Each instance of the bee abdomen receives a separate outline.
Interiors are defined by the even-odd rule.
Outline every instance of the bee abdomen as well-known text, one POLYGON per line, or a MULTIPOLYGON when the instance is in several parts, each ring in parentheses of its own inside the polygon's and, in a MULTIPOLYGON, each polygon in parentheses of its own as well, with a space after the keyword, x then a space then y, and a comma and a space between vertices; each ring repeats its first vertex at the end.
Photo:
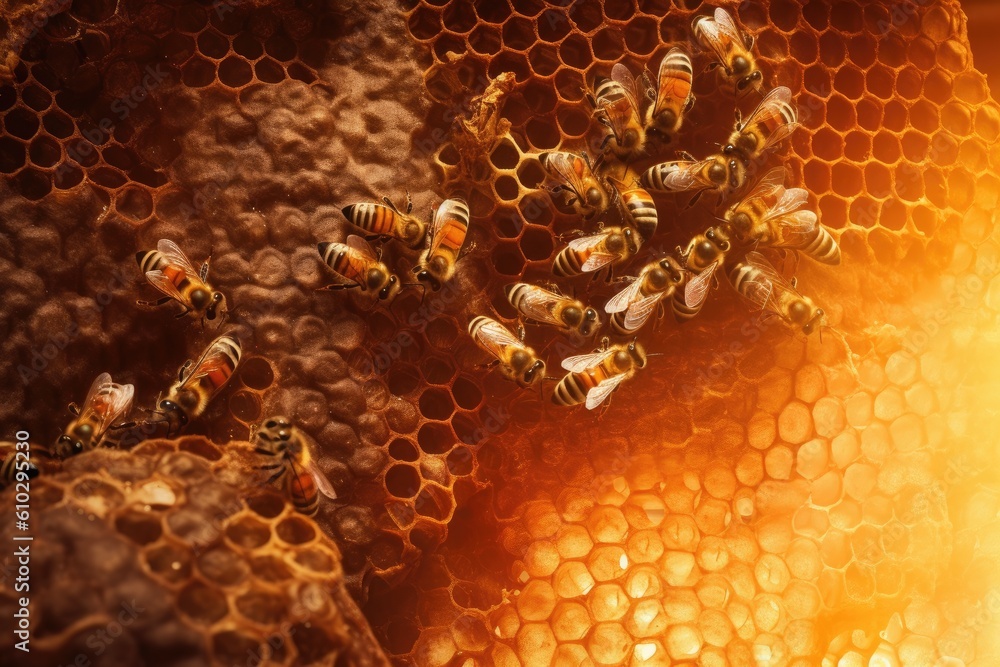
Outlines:
POLYGON ((624 323, 627 311, 613 313, 610 319, 612 329, 616 334, 625 335, 629 335, 635 332, 635 330, 631 330, 625 327, 624 323))
POLYGON ((343 213, 350 222, 358 227, 374 234, 387 235, 391 233, 394 223, 395 213, 386 207, 376 204, 366 203, 348 205, 343 209, 343 213))
POLYGON ((553 264, 553 273, 558 276, 563 277, 570 277, 578 275, 581 273, 582 264, 576 252, 570 248, 566 248, 559 253, 556 257, 553 264))
POLYGON ((817 226, 815 235, 807 245, 800 250, 817 261, 828 264, 835 265, 839 264, 841 260, 841 252, 838 244, 831 234, 823 227, 817 226))
POLYGON ((657 227, 658 223, 658 216, 655 206, 651 200, 647 200, 637 197, 630 197, 626 205, 639 233, 646 242, 651 238, 657 227))
POLYGON ((144 274, 150 271, 159 270, 165 266, 166 262, 160 252, 156 250, 150 250, 146 251, 141 251, 136 253, 136 259, 142 273, 144 274))
POLYGON ((701 310, 704 300, 696 306, 690 306, 684 300, 684 295, 683 290, 678 290, 675 294, 672 300, 672 309, 675 319, 679 323, 683 323, 695 317, 701 310))
POLYGON ((556 386, 552 395, 552 400, 556 405, 565 406, 573 406, 585 402, 588 392, 581 387, 577 375, 573 373, 568 373, 556 386))

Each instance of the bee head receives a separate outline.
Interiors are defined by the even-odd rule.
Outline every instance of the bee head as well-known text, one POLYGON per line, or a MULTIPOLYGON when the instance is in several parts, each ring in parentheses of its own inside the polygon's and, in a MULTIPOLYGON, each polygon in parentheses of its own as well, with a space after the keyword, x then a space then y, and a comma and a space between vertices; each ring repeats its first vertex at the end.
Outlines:
MULTIPOLYGON (((707 174, 710 181, 717 186, 721 186, 725 184, 729 176, 728 164, 723 160, 717 159, 708 167, 707 174)), ((734 161, 730 161, 730 164, 734 161)))
POLYGON ((25 471, 26 474, 29 479, 33 479, 38 477, 40 473, 39 469, 32 463, 29 462, 25 471))
POLYGON ((417 280, 422 283, 426 283, 431 287, 432 291, 436 292, 440 290, 442 285, 439 279, 427 268, 418 266, 414 270, 417 280))
POLYGON ((165 399, 160 402, 158 407, 160 411, 164 413, 170 421, 176 420, 180 427, 186 426, 188 422, 188 417, 185 411, 176 403, 170 400, 165 399))
POLYGON ((211 293, 211 300, 206 311, 206 317, 210 320, 214 320, 218 312, 225 312, 225 297, 221 292, 215 291, 211 293))
POLYGON ((258 434, 258 438, 263 438, 272 441, 276 440, 286 442, 291 438, 292 432, 292 428, 291 424, 287 418, 280 416, 276 416, 264 422, 261 430, 258 434))
POLYGON ((67 434, 63 434, 57 441, 57 448, 59 451, 61 456, 64 458, 84 452, 84 445, 81 440, 72 438, 67 434))
POLYGON ((822 309, 816 309, 812 318, 802 326, 802 332, 808 336, 820 325, 825 314, 822 309))
POLYGON ((645 351, 641 344, 639 344, 635 338, 629 344, 627 350, 632 363, 638 368, 642 368, 646 365, 647 359, 645 351))
POLYGON ((621 146, 628 148, 636 147, 640 142, 640 136, 638 131, 634 128, 630 128, 625 130, 622 137, 621 146))
POLYGON ((390 275, 388 281, 385 285, 379 292, 379 299, 382 300, 391 299, 395 297, 401 289, 398 279, 395 275, 390 275))
MULTIPOLYGON (((743 77, 737 82, 737 90, 741 92, 752 86, 754 86, 762 80, 762 73, 758 70, 754 70, 754 71, 743 77)), ((737 60, 746 60, 741 58, 737 58, 737 60)), ((736 68, 734 66, 734 72, 736 72, 736 68)), ((747 63, 747 68, 750 66, 747 63)))
POLYGON ((683 281, 684 274, 682 269, 678 262, 672 257, 667 257, 659 262, 659 271, 664 275, 664 281, 661 286, 668 280, 673 283, 678 284, 683 281))
POLYGON ((581 323, 583 319, 583 312, 578 306, 568 306, 562 309, 562 319, 569 327, 575 327, 581 323))
POLYGON ((544 377, 545 373, 545 363, 539 359, 534 362, 524 373, 522 377, 524 385, 529 386, 544 377))

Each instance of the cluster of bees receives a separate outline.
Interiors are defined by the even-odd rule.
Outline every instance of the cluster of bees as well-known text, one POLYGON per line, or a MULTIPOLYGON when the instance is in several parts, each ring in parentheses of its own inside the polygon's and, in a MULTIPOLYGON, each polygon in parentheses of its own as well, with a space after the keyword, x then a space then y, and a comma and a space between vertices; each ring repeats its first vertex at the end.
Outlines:
MULTIPOLYGON (((571 240, 553 259, 552 275, 562 278, 603 274, 610 283, 615 269, 632 260, 657 231, 658 216, 651 192, 694 192, 691 205, 705 192, 716 192, 720 205, 747 189, 756 167, 796 128, 797 118, 788 87, 770 89, 746 121, 739 119, 722 150, 701 160, 686 153, 636 174, 629 164, 677 135, 694 101, 692 60, 683 48, 675 47, 661 61, 655 85, 644 71, 638 82, 623 64, 614 65, 610 78, 597 80, 589 97, 595 118, 606 128, 598 159, 562 151, 542 152, 537 159, 553 183, 548 190, 585 220, 600 219, 616 208, 623 222, 571 240)), ((785 172, 780 168, 767 172, 710 227, 670 255, 652 258, 636 275, 617 279, 630 283, 603 305, 612 335, 632 338, 616 345, 605 335, 598 350, 562 360, 563 375, 550 396, 556 405, 598 407, 625 381, 646 365, 648 355, 635 336, 656 312, 662 318, 666 302, 679 324, 699 314, 717 271, 723 268, 735 290, 759 310, 808 335, 820 327, 825 313, 770 264, 758 247, 797 251, 826 264, 840 263, 839 246, 807 207, 807 191, 784 186, 785 172)), ((459 198, 444 200, 427 221, 415 215, 408 194, 404 211, 386 197, 382 203, 358 203, 343 208, 346 219, 360 231, 341 242, 319 242, 318 253, 336 280, 323 290, 355 289, 390 302, 408 285, 437 292, 454 277, 470 224, 469 207, 459 198), (412 271, 415 282, 402 282, 370 244, 393 239, 421 253, 412 271)), ((469 323, 469 334, 506 376, 528 389, 547 379, 545 362, 525 342, 525 323, 549 325, 586 340, 604 327, 599 310, 559 291, 555 285, 520 282, 506 287, 507 298, 521 317, 516 334, 491 317, 478 316, 469 323)), ((314 463, 316 443, 284 417, 275 416, 258 425, 253 442, 268 483, 281 483, 299 511, 309 515, 317 510, 319 493, 335 500, 336 491, 314 463)), ((165 424, 169 436, 178 433, 203 412, 235 372, 243 352, 239 339, 230 332, 213 339, 199 358, 185 363, 145 424, 165 424)), ((155 249, 136 253, 140 271, 163 296, 155 301, 138 301, 141 306, 181 305, 177 318, 189 315, 222 323, 227 319, 226 298, 208 283, 209 261, 197 269, 173 241, 161 239, 155 249)), ((111 432, 136 426, 128 420, 134 394, 133 385, 115 383, 107 372, 96 377, 81 407, 70 403, 73 418, 50 453, 60 459, 103 445, 111 432)), ((764 80, 752 52, 753 42, 722 8, 712 15, 695 18, 693 35, 739 92, 759 90, 764 80)), ((13 457, 7 456, 0 467, 0 483, 14 478, 13 457)))
MULTIPOLYGON (((564 278, 603 273, 610 283, 615 269, 629 262, 655 234, 659 220, 651 192, 693 192, 690 207, 706 192, 716 192, 720 205, 747 189, 756 168, 798 126, 788 87, 770 89, 748 119, 738 118, 726 144, 716 153, 700 160, 686 153, 636 174, 628 165, 677 135, 694 101, 692 60, 683 48, 675 47, 662 59, 655 85, 644 72, 638 82, 624 64, 614 64, 610 78, 597 80, 588 96, 596 119, 606 128, 599 157, 592 161, 588 155, 559 151, 541 153, 538 160, 553 184, 549 192, 586 220, 600 218, 615 208, 621 212, 622 225, 598 225, 598 232, 573 239, 555 257, 551 273, 564 278)), ((778 272, 757 247, 797 251, 826 264, 839 264, 841 252, 835 240, 807 207, 808 193, 802 188, 784 188, 784 168, 770 170, 719 217, 719 223, 694 236, 685 248, 678 247, 673 255, 654 258, 603 306, 613 335, 632 337, 632 341, 612 345, 607 335, 596 352, 563 359, 564 374, 550 396, 557 405, 584 405, 591 410, 604 403, 616 388, 646 365, 647 355, 634 336, 668 302, 678 324, 694 318, 704 305, 717 270, 724 269, 732 286, 760 312, 777 317, 807 336, 820 327, 825 313, 778 272)), ((753 39, 742 32, 727 11, 718 9, 712 15, 695 18, 692 28, 697 42, 716 59, 709 68, 718 68, 735 86, 737 93, 760 89, 764 78, 753 57, 753 39)), ((552 325, 588 338, 602 328, 598 310, 547 287, 519 283, 508 288, 508 298, 523 320, 552 325)), ((479 316, 470 323, 470 334, 507 376, 525 388, 545 380, 545 364, 524 341, 524 327, 519 325, 517 336, 496 320, 479 316)))

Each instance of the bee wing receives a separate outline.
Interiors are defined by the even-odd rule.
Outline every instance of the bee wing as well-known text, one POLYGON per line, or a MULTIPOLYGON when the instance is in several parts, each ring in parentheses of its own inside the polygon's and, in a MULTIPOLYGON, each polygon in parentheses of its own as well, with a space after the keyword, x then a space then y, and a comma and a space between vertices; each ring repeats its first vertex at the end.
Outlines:
POLYGON ((90 387, 84 401, 84 407, 90 406, 103 387, 113 384, 112 378, 109 373, 105 372, 97 376, 90 387))
MULTIPOLYGON (((673 191, 684 191, 714 186, 701 177, 702 168, 711 160, 696 161, 682 160, 676 160, 656 165, 663 168, 659 173, 662 189, 673 191)), ((655 184, 649 183, 653 189, 657 189, 655 184)), ((653 167, 645 173, 649 173, 657 167, 653 167)))
POLYGON ((103 373, 96 378, 88 392, 81 415, 92 413, 99 417, 100 423, 98 434, 103 433, 109 427, 130 411, 134 394, 134 386, 130 384, 122 385, 113 382, 111 376, 107 373, 103 373))
POLYGON ((542 164, 550 174, 571 189, 579 199, 583 199, 583 194, 586 188, 584 184, 584 177, 589 174, 590 170, 585 160, 581 157, 570 153, 559 151, 542 153, 542 164))
POLYGON ((800 188, 794 188, 781 191, 779 199, 768 211, 764 216, 764 220, 770 220, 788 215, 788 214, 798 210, 808 202, 808 192, 800 188))
POLYGON ((770 132, 759 150, 762 151, 786 138, 797 126, 795 109, 791 104, 791 92, 789 88, 783 86, 773 89, 768 93, 751 115, 742 125, 743 128, 756 124, 769 126, 770 132))
POLYGON ((818 224, 818 217, 813 211, 801 210, 782 216, 774 221, 776 238, 770 243, 771 247, 779 248, 783 247, 800 248, 809 242, 818 224))
POLYGON ((469 213, 467 204, 462 199, 447 199, 441 203, 435 212, 431 225, 429 249, 432 255, 437 251, 444 239, 439 233, 448 221, 459 220, 463 225, 467 225, 469 220, 469 213))
MULTIPOLYGON (((751 300, 758 304, 762 308, 766 307, 769 300, 777 300, 779 293, 789 293, 801 299, 801 294, 784 278, 762 254, 756 251, 747 253, 745 262, 757 269, 761 283, 767 283, 767 295, 759 295, 751 300)), ((766 286, 761 284, 761 293, 766 286)))
POLYGON ((347 246, 374 262, 378 260, 370 244, 365 239, 360 236, 351 234, 347 237, 346 242, 347 246))
POLYGON ((744 45, 744 39, 742 31, 736 25, 731 15, 724 8, 717 8, 714 13, 715 24, 718 28, 719 32, 724 35, 729 39, 740 45, 744 45))
POLYGON ((578 355, 565 358, 561 363, 562 368, 567 371, 574 373, 582 373, 598 365, 615 352, 614 347, 609 349, 583 355, 578 355))
POLYGON ((631 284, 610 299, 605 305, 604 309, 606 313, 611 314, 625 311, 635 299, 640 291, 642 283, 642 279, 635 279, 631 284))
POLYGON ((184 304, 185 300, 179 291, 173 281, 164 273, 158 270, 146 272, 145 276, 149 283, 167 296, 184 304))
POLYGON ((180 384, 178 388, 182 388, 218 369, 223 368, 229 363, 230 359, 227 350, 227 345, 221 341, 227 336, 221 336, 215 339, 190 368, 191 369, 189 373, 180 384))
POLYGON ((627 98, 632 108, 638 114, 640 110, 638 101, 640 97, 638 93, 638 87, 635 79, 626 66, 620 63, 617 63, 612 67, 611 78, 622 86, 625 92, 627 98))
POLYGON ((593 410, 603 403, 618 386, 622 382, 629 377, 623 373, 611 377, 604 380, 588 391, 586 401, 586 406, 588 410, 593 410))
POLYGON ((689 73, 693 72, 693 67, 689 56, 680 47, 674 47, 666 55, 661 62, 658 72, 657 94, 652 113, 653 118, 673 103, 682 108, 691 94, 691 81, 673 75, 676 70, 685 70, 689 73))
POLYGON ((555 315, 555 309, 566 297, 535 286, 526 292, 520 301, 518 308, 526 317, 538 321, 563 326, 562 321, 555 315))
POLYGON ((332 500, 337 500, 337 493, 333 486, 322 471, 314 461, 311 460, 306 463, 305 467, 311 474, 316 484, 317 488, 323 495, 332 500))
POLYGON ((608 120, 613 133, 617 140, 621 139, 628 123, 632 118, 635 106, 628 94, 624 97, 610 101, 602 101, 600 109, 608 120))
POLYGON ((581 272, 585 273, 597 271, 605 266, 615 261, 619 256, 614 254, 597 252, 593 252, 581 266, 581 272))
POLYGON ((703 302, 707 294, 713 274, 718 267, 720 261, 715 261, 700 273, 695 275, 690 278, 685 286, 684 303, 690 307, 697 307, 703 302))
POLYGON ((651 295, 635 302, 629 307, 624 320, 624 325, 625 329, 632 331, 636 330, 643 326, 655 309, 657 305, 669 292, 666 291, 651 295))
POLYGON ((752 201, 771 198, 780 198, 785 191, 784 186, 785 171, 784 167, 777 167, 767 172, 758 182, 754 187, 734 208, 738 208, 752 201))
POLYGON ((160 239, 157 244, 157 250, 167 259, 168 263, 180 267, 191 276, 198 276, 199 272, 194 267, 180 248, 172 241, 168 239, 160 239))
POLYGON ((507 347, 512 346, 523 347, 523 343, 506 328, 505 326, 494 320, 489 320, 477 329, 475 333, 476 342, 498 359, 502 357, 502 351, 507 347))

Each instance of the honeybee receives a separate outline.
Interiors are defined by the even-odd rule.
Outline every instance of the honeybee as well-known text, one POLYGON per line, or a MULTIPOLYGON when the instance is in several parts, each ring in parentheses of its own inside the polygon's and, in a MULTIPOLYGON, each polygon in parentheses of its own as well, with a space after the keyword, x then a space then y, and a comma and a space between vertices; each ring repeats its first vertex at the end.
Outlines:
POLYGON ((609 148, 620 160, 628 162, 642 152, 645 141, 645 129, 639 102, 640 97, 635 79, 626 66, 619 63, 613 66, 610 79, 598 80, 594 95, 595 114, 599 121, 610 129, 602 144, 602 150, 609 148))
POLYGON ((607 227, 597 234, 582 237, 572 240, 556 256, 553 263, 553 274, 562 277, 571 277, 598 271, 607 267, 609 271, 608 277, 610 281, 613 266, 625 262, 636 254, 642 242, 642 238, 629 227, 607 227))
POLYGON ((634 227, 644 242, 649 241, 656 230, 658 223, 658 215, 652 197, 647 190, 636 184, 631 187, 615 179, 609 179, 617 191, 621 202, 624 207, 630 222, 634 227))
POLYGON ((745 259, 735 265, 729 273, 729 278, 736 291, 760 309, 776 315, 791 327, 797 328, 807 336, 820 326, 825 313, 808 298, 800 294, 795 287, 780 275, 763 255, 755 251, 747 252, 745 259))
POLYGON ((269 459, 258 468, 265 471, 274 471, 266 483, 285 480, 285 488, 297 511, 310 517, 318 511, 319 493, 334 501, 337 497, 335 489, 314 461, 319 446, 307 434, 290 423, 286 417, 276 416, 265 421, 257 432, 255 440, 255 451, 269 459))
POLYGON ((786 87, 778 87, 769 92, 748 119, 744 122, 738 120, 735 128, 722 152, 703 160, 698 160, 684 153, 683 159, 658 164, 645 171, 640 180, 645 187, 662 191, 677 191, 700 190, 716 190, 723 196, 738 190, 746 183, 748 172, 753 163, 761 159, 770 148, 788 136, 797 127, 797 114, 791 103, 791 91, 786 87))
POLYGON ((534 285, 521 282, 507 286, 506 292, 509 302, 529 321, 553 325, 567 331, 572 331, 584 337, 588 337, 596 333, 601 324, 598 312, 593 308, 585 305, 580 301, 534 285))
POLYGON ((640 329, 663 300, 672 296, 676 290, 686 282, 686 273, 674 257, 667 257, 661 260, 651 262, 644 267, 637 278, 627 287, 609 300, 605 306, 605 311, 612 316, 610 321, 613 329, 618 334, 631 335, 640 329))
POLYGON ((36 478, 39 474, 39 469, 25 457, 18 458, 18 453, 27 456, 27 452, 19 452, 15 450, 15 445, 11 443, 4 447, 0 461, 0 489, 13 484, 36 478), (20 472, 21 477, 17 478, 20 472))
POLYGON ((352 204, 342 209, 344 216, 354 225, 370 233, 366 240, 374 240, 380 238, 395 238, 412 248, 418 248, 424 243, 428 226, 423 220, 411 215, 413 206, 409 193, 407 193, 407 204, 405 212, 400 211, 388 197, 382 197, 385 204, 367 203, 352 204))
POLYGON ((514 336, 508 329, 498 322, 486 316, 477 316, 469 323, 469 333, 478 346, 495 358, 489 365, 490 367, 499 365, 502 373, 523 388, 527 388, 541 381, 545 376, 545 363, 537 357, 533 349, 523 343, 524 333, 522 327, 519 332, 520 336, 514 336))
POLYGON ((188 361, 180 369, 177 380, 170 389, 166 398, 158 401, 157 408, 154 412, 164 418, 157 423, 165 422, 168 424, 168 434, 173 435, 203 413, 211 401, 229 380, 239 363, 242 352, 241 344, 234 334, 223 334, 210 343, 201 356, 194 362, 188 361))
POLYGON ((93 382, 81 407, 74 403, 69 404, 68 409, 75 417, 66 428, 63 435, 58 438, 53 453, 57 458, 65 458, 100 446, 108 430, 131 427, 133 423, 115 423, 128 416, 131 409, 135 386, 128 384, 123 385, 113 382, 109 373, 102 373, 93 382))
POLYGON ((756 243, 775 248, 786 248, 800 251, 819 262, 835 265, 840 263, 841 257, 840 249, 835 239, 818 221, 816 213, 800 208, 807 203, 808 192, 800 188, 785 189, 783 185, 785 173, 784 168, 776 168, 767 173, 747 196, 728 210, 724 216, 735 237, 743 243, 756 243))
POLYGON ((690 58, 680 47, 673 47, 661 61, 658 73, 656 91, 653 104, 648 107, 644 123, 647 130, 668 137, 675 135, 681 128, 684 114, 693 106, 695 99, 692 92, 693 68, 690 58))
POLYGON ((137 301, 140 306, 160 306, 174 300, 185 308, 175 317, 180 318, 192 312, 201 316, 202 320, 213 320, 221 313, 223 322, 227 314, 224 295, 210 286, 207 281, 209 269, 209 260, 205 261, 199 270, 195 270, 190 261, 175 243, 167 239, 160 239, 157 244, 157 249, 137 252, 135 256, 140 269, 150 284, 166 295, 156 301, 137 301))
POLYGON ((683 292, 675 290, 673 304, 674 317, 681 323, 691 319, 699 313, 704 303, 714 273, 724 262, 727 254, 731 248, 731 243, 726 233, 720 228, 713 227, 691 239, 686 249, 676 248, 686 269, 693 274, 687 281, 683 292))
POLYGON ((558 183, 549 190, 553 193, 563 193, 565 203, 570 206, 585 219, 589 219, 607 210, 611 203, 611 197, 604 184, 595 174, 589 158, 585 154, 581 156, 566 152, 555 151, 542 153, 538 158, 546 173, 558 183))
POLYGON ((467 203, 460 199, 447 199, 439 206, 434 215, 429 232, 429 243, 418 265, 413 271, 420 282, 430 284, 433 291, 439 291, 443 284, 454 276, 456 265, 465 242, 470 222, 470 213, 467 203))
POLYGON ((335 290, 359 288, 364 292, 371 291, 376 292, 379 300, 393 299, 401 290, 403 286, 396 275, 391 272, 386 265, 377 258, 369 243, 358 235, 348 235, 346 243, 326 242, 318 243, 318 251, 323 260, 344 282, 328 285, 319 289, 331 291, 335 290))
POLYGON ((629 343, 611 346, 609 341, 606 337, 602 342, 602 348, 594 353, 570 357, 562 361, 562 368, 569 372, 558 382, 551 399, 558 405, 569 406, 585 403, 588 410, 593 410, 603 403, 622 382, 634 376, 637 371, 646 365, 647 358, 644 348, 634 340, 629 343))
POLYGON ((754 38, 740 30, 729 13, 720 7, 714 11, 714 17, 700 16, 693 19, 692 28, 694 36, 705 49, 712 51, 718 60, 710 65, 710 68, 721 67, 728 78, 734 80, 738 92, 744 91, 750 87, 760 87, 763 77, 751 52, 754 44, 754 38))

